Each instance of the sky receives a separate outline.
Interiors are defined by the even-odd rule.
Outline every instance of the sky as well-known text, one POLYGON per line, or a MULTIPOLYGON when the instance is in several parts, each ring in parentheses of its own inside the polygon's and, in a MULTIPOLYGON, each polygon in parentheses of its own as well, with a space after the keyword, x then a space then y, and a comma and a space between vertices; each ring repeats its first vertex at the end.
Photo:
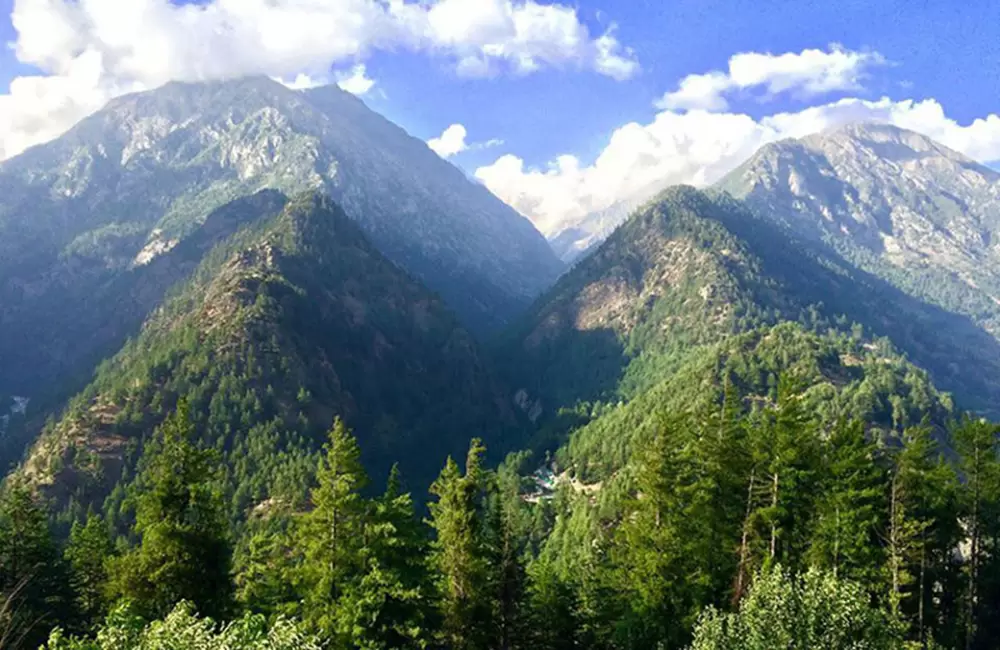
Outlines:
POLYGON ((986 164, 1000 162, 1000 2, 993 0, 331 0, 0 0, 0 150, 0 160, 55 137, 116 95, 153 88, 172 80, 203 80, 265 73, 295 88, 336 82, 400 125, 531 219, 542 232, 551 236, 588 213, 642 193, 651 185, 712 183, 770 140, 803 136, 846 121, 877 119, 919 131, 986 164))

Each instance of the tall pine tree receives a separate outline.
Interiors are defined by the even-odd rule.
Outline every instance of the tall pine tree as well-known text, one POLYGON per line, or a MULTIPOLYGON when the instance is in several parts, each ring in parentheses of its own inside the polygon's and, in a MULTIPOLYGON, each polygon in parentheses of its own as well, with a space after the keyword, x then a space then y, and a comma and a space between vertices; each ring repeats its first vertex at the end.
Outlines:
POLYGON ((439 605, 441 620, 441 641, 452 650, 484 650, 490 646, 493 618, 492 588, 483 525, 483 480, 482 457, 485 450, 478 438, 472 442, 467 458, 465 475, 461 472, 457 463, 450 457, 441 473, 431 487, 431 494, 437 499, 429 504, 432 526, 437 534, 433 544, 433 563, 438 575, 439 605))
POLYGON ((115 563, 114 591, 120 596, 131 599, 140 612, 152 617, 165 616, 181 600, 189 601, 199 614, 215 618, 225 616, 232 607, 233 585, 230 577, 231 549, 219 484, 218 458, 212 451, 198 448, 193 440, 195 432, 186 403, 182 401, 174 414, 165 421, 146 455, 147 463, 139 485, 134 532, 141 540, 140 546, 115 563))

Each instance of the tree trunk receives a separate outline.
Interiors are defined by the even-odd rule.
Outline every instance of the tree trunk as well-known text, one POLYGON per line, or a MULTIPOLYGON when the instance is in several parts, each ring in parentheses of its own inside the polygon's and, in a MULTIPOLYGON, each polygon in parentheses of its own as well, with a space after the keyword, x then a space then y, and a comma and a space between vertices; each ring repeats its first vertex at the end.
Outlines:
POLYGON ((748 550, 750 521, 753 503, 753 496, 755 485, 756 471, 754 467, 751 471, 746 503, 745 517, 743 522, 741 540, 739 552, 739 563, 733 599, 734 604, 738 603, 742 598, 748 582, 748 575, 749 549, 748 550))

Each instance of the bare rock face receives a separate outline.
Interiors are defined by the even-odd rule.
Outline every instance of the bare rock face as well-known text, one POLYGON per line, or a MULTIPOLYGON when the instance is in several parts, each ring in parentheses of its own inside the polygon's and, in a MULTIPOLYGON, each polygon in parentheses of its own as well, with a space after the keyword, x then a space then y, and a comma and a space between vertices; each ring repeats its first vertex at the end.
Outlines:
POLYGON ((720 182, 719 187, 750 203, 760 214, 800 234, 827 241, 854 264, 885 279, 914 296, 968 316, 995 335, 1000 334, 1000 252, 995 241, 1000 229, 1000 174, 920 134, 888 125, 863 123, 846 126, 798 140, 788 140, 765 146, 755 156, 720 182))

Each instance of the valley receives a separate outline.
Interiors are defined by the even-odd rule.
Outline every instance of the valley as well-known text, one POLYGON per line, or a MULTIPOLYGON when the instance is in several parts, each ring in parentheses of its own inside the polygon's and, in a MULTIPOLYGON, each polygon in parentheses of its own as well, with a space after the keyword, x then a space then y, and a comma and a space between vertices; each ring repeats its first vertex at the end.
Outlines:
POLYGON ((113 638, 131 638, 129 649, 152 648, 158 634, 187 635, 207 648, 728 649, 764 616, 774 634, 805 635, 787 647, 988 648, 998 629, 990 614, 1000 595, 1000 357, 1000 261, 995 250, 1000 174, 913 131, 865 121, 767 145, 714 184, 658 186, 580 219, 546 241, 530 221, 416 139, 335 85, 296 91, 267 77, 177 83, 119 97, 54 140, 0 163, 0 457, 6 476, 0 504, 0 633, 16 631, 10 649, 107 650, 113 638), (797 618, 777 624, 792 598, 797 618))

